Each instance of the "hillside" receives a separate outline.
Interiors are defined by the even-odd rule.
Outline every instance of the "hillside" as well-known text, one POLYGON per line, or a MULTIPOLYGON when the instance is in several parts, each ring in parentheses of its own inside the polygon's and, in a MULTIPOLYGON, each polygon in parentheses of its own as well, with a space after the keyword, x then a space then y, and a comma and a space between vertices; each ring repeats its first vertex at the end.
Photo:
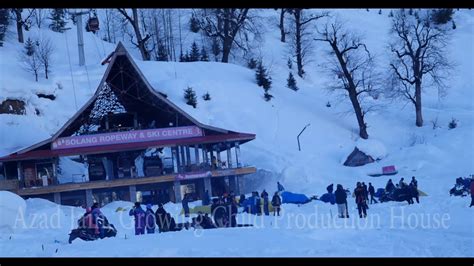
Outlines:
MULTIPOLYGON (((372 102, 380 108, 366 116, 369 140, 359 139, 356 120, 348 100, 326 90, 329 77, 322 69, 329 46, 324 43, 315 43, 311 62, 305 67, 307 74, 304 80, 295 75, 299 89, 296 93, 286 87, 288 51, 288 44, 281 43, 277 25, 278 11, 262 10, 260 14, 264 22, 263 41, 258 51, 271 72, 273 100, 264 102, 262 88, 255 83, 255 73, 236 60, 229 64, 214 62, 171 62, 141 61, 138 53, 130 43, 125 43, 143 73, 154 88, 167 94, 169 99, 202 123, 242 132, 255 133, 257 139, 242 146, 243 162, 269 173, 270 177, 259 188, 273 193, 278 179, 288 190, 313 195, 325 194, 328 183, 342 184, 352 190, 357 181, 372 182, 376 188, 385 186, 387 177, 370 177, 366 174, 387 165, 395 165, 400 173, 392 179, 417 177, 420 189, 429 195, 421 198, 421 205, 409 206, 405 203, 385 203, 370 207, 369 214, 379 214, 382 220, 380 228, 365 228, 359 224, 349 229, 289 228, 294 221, 283 220, 281 229, 270 228, 271 218, 262 221, 269 227, 262 230, 236 229, 206 232, 198 239, 191 232, 178 232, 165 236, 147 251, 141 251, 138 246, 149 245, 156 236, 134 237, 130 228, 122 228, 119 239, 109 239, 92 243, 65 244, 69 227, 56 232, 50 228, 44 231, 34 230, 8 241, 9 233, 0 234, 0 256, 296 256, 473 256, 473 214, 466 198, 448 197, 456 177, 474 173, 474 65, 474 10, 461 10, 455 13, 456 27, 449 48, 450 58, 457 64, 446 97, 439 99, 435 90, 425 90, 423 108, 425 125, 420 128, 415 127, 415 113, 412 105, 382 96, 372 102), (389 215, 404 211, 403 216, 431 217, 449 215, 448 228, 408 228, 406 219, 400 223, 406 227, 393 229, 389 215), (360 147, 380 147, 382 157, 380 161, 360 167, 344 167, 343 162, 356 145, 360 147), (199 96, 197 109, 185 104, 183 90, 191 86, 199 96), (23 250, 16 247, 41 234, 40 241, 47 246, 46 251, 33 247, 23 250), (298 151, 296 136, 306 124, 310 124, 301 137, 302 150, 298 151), (117 250, 96 251, 109 243, 120 246, 117 250), (458 120, 458 127, 450 130, 447 125, 453 117, 458 120), (219 245, 222 239, 235 239, 229 247, 219 245), (195 242, 208 241, 210 252, 195 242), (212 101, 203 101, 201 95, 210 92, 212 101), (437 120, 441 128, 433 129, 430 121, 437 120), (353 245, 364 235, 359 248, 353 245), (261 243, 250 239, 268 239, 261 243), (57 246, 62 252, 52 253, 57 246), (259 244, 268 246, 259 251, 259 244), (177 247, 185 242, 186 248, 177 247)), ((86 68, 77 65, 78 52, 75 27, 63 34, 44 29, 33 29, 25 33, 25 37, 46 36, 54 40, 53 71, 50 79, 35 82, 33 76, 22 69, 18 62, 18 51, 23 47, 16 41, 15 30, 11 24, 4 45, 0 50, 0 102, 6 99, 19 99, 26 102, 26 115, 0 114, 0 156, 5 155, 49 137, 57 131, 94 93, 106 68, 99 63, 115 48, 115 44, 105 42, 92 33, 85 33, 86 68), (37 93, 55 94, 55 101, 36 97, 37 93)), ((346 10, 332 10, 346 22, 348 26, 364 34, 368 47, 377 57, 379 66, 385 69, 388 63, 387 43, 390 20, 386 13, 379 15, 376 10, 346 10)), ((314 206, 288 207, 287 212, 309 215, 316 207, 321 214, 336 213, 336 207, 317 202, 314 206)), ((52 213, 56 206, 39 200, 26 200, 28 214, 52 213)), ((76 217, 82 213, 78 208, 60 206, 61 217, 76 217)), ((129 202, 106 207, 106 213, 117 225, 122 216, 113 210, 129 202)), ((188 43, 200 39, 196 33, 186 33, 188 43)), ((355 203, 349 198, 350 213, 356 216, 355 203)), ((238 220, 251 219, 242 214, 238 220)), ((168 206, 177 212, 179 206, 168 206)))

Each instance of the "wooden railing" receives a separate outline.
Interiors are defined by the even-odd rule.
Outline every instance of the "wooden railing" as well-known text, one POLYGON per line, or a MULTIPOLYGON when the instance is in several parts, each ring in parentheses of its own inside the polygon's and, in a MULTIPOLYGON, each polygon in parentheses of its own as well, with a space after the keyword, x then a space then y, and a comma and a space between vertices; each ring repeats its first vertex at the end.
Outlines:
POLYGON ((0 180, 0 190, 6 190, 16 192, 19 188, 19 181, 17 180, 0 180))

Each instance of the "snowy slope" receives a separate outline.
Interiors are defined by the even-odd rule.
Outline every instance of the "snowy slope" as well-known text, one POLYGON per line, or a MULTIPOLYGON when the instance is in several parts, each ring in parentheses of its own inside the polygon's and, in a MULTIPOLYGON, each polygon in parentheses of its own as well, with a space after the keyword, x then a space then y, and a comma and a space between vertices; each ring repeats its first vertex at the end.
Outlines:
MULTIPOLYGON (((136 238, 132 236, 132 229, 124 225, 119 228, 119 237, 91 243, 76 242, 72 245, 65 244, 71 225, 59 230, 43 230, 31 229, 28 234, 0 235, 1 256, 277 256, 474 256, 472 214, 466 198, 451 198, 448 193, 456 177, 474 174, 474 93, 473 89, 474 33, 474 10, 461 10, 455 14, 457 28, 454 32, 450 53, 457 66, 451 79, 447 97, 439 101, 435 91, 424 90, 424 128, 414 127, 414 111, 411 105, 379 98, 380 109, 367 115, 369 141, 359 140, 355 116, 344 113, 351 108, 348 102, 338 102, 339 96, 326 91, 328 77, 320 70, 328 47, 321 43, 315 43, 313 61, 305 67, 307 74, 306 80, 296 77, 300 90, 296 92, 286 88, 288 45, 280 43, 277 23, 265 23, 263 45, 254 53, 261 54, 271 73, 273 84, 271 92, 275 97, 270 103, 263 100, 263 90, 255 84, 254 71, 239 65, 205 62, 184 63, 140 61, 136 50, 132 52, 139 67, 154 88, 169 95, 169 99, 203 123, 257 135, 257 139, 242 146, 243 163, 271 172, 280 178, 287 190, 321 196, 329 183, 342 184, 352 190, 357 181, 372 182, 376 188, 384 186, 388 177, 367 177, 367 173, 379 170, 382 166, 395 164, 400 173, 392 179, 417 177, 421 189, 430 196, 421 198, 422 204, 411 206, 401 203, 380 204, 369 209, 369 216, 380 216, 380 228, 314 228, 307 224, 300 229, 296 228, 294 217, 313 214, 316 207, 320 215, 336 215, 336 208, 319 202, 303 207, 285 206, 285 212, 293 214, 293 222, 285 220, 278 229, 269 228, 277 222, 265 216, 263 223, 268 226, 260 230, 244 229, 229 229, 208 231, 198 238, 195 232, 181 232, 136 238), (443 229, 408 228, 408 221, 392 226, 390 214, 403 212, 405 217, 424 217, 432 222, 435 216, 449 215, 448 227, 443 229), (383 160, 362 167, 350 168, 341 165, 357 143, 383 160), (182 97, 184 91, 190 85, 199 96, 197 109, 187 106, 182 97), (298 151, 296 136, 306 124, 311 124, 301 136, 302 152, 298 151), (460 121, 458 128, 449 131, 447 126, 452 117, 460 121), (31 239, 38 239, 38 245, 25 248, 16 248, 31 239), (208 91, 213 99, 206 102, 199 97, 208 91), (441 128, 433 130, 430 122, 436 118, 441 128), (103 249, 105 241, 121 248, 103 249), (229 238, 235 239, 229 246, 218 244, 229 238), (329 100, 332 104, 331 109, 325 106, 329 100), (40 248, 43 242, 46 247, 45 252, 40 248), (360 245, 353 247, 356 239, 360 245), (153 247, 144 251, 143 246, 153 247), (204 247, 202 241, 210 244, 204 247)), ((35 83, 32 75, 22 70, 16 61, 19 46, 12 31, 0 52, 0 101, 7 98, 19 98, 28 101, 27 116, 0 115, 0 155, 4 155, 49 137, 83 105, 94 92, 106 67, 99 62, 115 48, 114 44, 103 42, 92 33, 85 33, 86 67, 78 67, 75 29, 61 34, 42 29, 25 32, 25 37, 42 35, 52 37, 56 49, 52 78, 35 83), (57 99, 53 101, 36 97, 37 92, 56 93, 57 99), (35 116, 35 107, 40 110, 41 116, 35 116), (68 57, 72 60, 72 79, 68 57), (56 89, 59 82, 64 89, 56 89)), ((381 66, 387 65, 388 10, 381 16, 376 11, 352 10, 334 10, 349 26, 365 35, 369 49, 375 53, 381 66)), ((80 215, 81 210, 52 204, 39 200, 27 200, 27 214, 53 213, 58 207, 62 212, 59 216, 69 218, 80 215)), ((122 220, 131 225, 131 218, 114 213, 117 206, 128 206, 132 203, 113 203, 105 208, 105 212, 116 225, 122 220)), ((278 13, 273 10, 262 10, 260 15, 267 21, 277 21, 278 13)), ((276 187, 273 178, 263 188, 272 193, 276 187)), ((353 201, 350 197, 349 204, 352 217, 357 217, 353 201)), ((186 40, 190 42, 199 35, 188 34, 186 40)), ((336 225, 343 222, 336 219, 336 225)))

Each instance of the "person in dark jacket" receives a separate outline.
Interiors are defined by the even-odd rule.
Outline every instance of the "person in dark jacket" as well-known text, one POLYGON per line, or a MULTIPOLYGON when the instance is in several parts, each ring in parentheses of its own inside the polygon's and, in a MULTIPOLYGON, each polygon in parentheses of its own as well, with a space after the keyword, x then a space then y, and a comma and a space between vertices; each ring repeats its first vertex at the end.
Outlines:
POLYGON ((189 217, 190 212, 189 211, 189 204, 188 206, 189 199, 189 195, 187 192, 184 196, 183 200, 182 201, 182 206, 184 211, 185 217, 189 217))
POLYGON ((129 214, 130 216, 134 216, 135 220, 135 235, 145 234, 145 227, 146 223, 145 218, 146 213, 145 212, 141 207, 140 203, 138 202, 136 202, 134 206, 130 211, 129 214))
POLYGON ((279 183, 281 182, 277 182, 277 188, 278 192, 284 191, 286 189, 279 183))
POLYGON ((262 216, 262 212, 261 199, 259 196, 258 192, 255 192, 255 196, 254 200, 255 200, 254 206, 255 204, 256 215, 260 216, 261 214, 262 216))
POLYGON ((275 217, 275 213, 278 217, 280 214, 281 199, 280 196, 278 194, 278 192, 275 192, 273 197, 272 200, 272 204, 274 211, 274 215, 275 217))
POLYGON ((332 192, 333 194, 333 184, 330 184, 327 188, 327 192, 331 194, 332 192))
POLYGON ((474 206, 474 179, 471 179, 470 187, 471 199, 471 203, 469 207, 470 207, 474 206))
POLYGON ((230 226, 232 227, 236 227, 237 225, 237 223, 236 216, 238 212, 238 208, 236 202, 234 201, 230 204, 229 208, 230 216, 230 226))
POLYGON ((345 190, 343 189, 342 185, 338 184, 337 184, 335 193, 335 200, 338 207, 338 210, 339 218, 349 218, 347 204, 347 194, 345 190))
POLYGON ((399 184, 399 188, 404 188, 408 185, 404 182, 404 180, 403 176, 400 180, 398 186, 399 184))
POLYGON ((364 190, 364 194, 366 202, 365 205, 366 203, 366 209, 369 209, 368 204, 369 199, 368 196, 369 192, 368 191, 367 185, 364 183, 366 182, 362 182, 362 186, 364 190))
POLYGON ((374 194, 375 196, 375 190, 371 183, 369 181, 368 193, 369 191, 370 199, 370 204, 377 203, 379 202, 375 199, 374 194))
POLYGON ((408 187, 409 194, 410 196, 410 200, 408 200, 412 203, 410 204, 414 204, 413 198, 415 198, 418 204, 419 202, 419 193, 417 188, 414 183, 410 183, 408 187))
POLYGON ((269 214, 269 204, 268 193, 264 190, 265 193, 262 192, 263 202, 264 200, 263 205, 264 213, 267 217, 269 214))
POLYGON ((146 207, 145 217, 146 223, 146 228, 147 234, 154 234, 156 226, 155 225, 156 223, 155 218, 155 214, 152 208, 152 206, 151 204, 147 204, 146 207))
POLYGON ((367 216, 366 209, 366 200, 364 188, 360 182, 357 182, 357 185, 355 191, 354 191, 356 199, 355 201, 357 205, 360 218, 364 218, 367 216))
POLYGON ((393 192, 394 188, 395 190, 395 185, 393 184, 392 179, 389 179, 389 180, 386 185, 385 189, 386 193, 389 193, 393 192))
POLYGON ((219 200, 219 201, 216 205, 213 212, 214 219, 214 223, 215 223, 217 227, 226 227, 227 225, 227 213, 226 208, 221 200, 219 200))
POLYGON ((210 203, 210 198, 209 191, 207 190, 205 190, 202 201, 202 205, 205 206, 209 205, 210 203))
POLYGON ((164 208, 163 204, 160 203, 156 212, 155 213, 155 220, 158 227, 160 233, 163 232, 163 227, 166 216, 166 211, 164 208))
POLYGON ((241 206, 242 207, 244 202, 246 198, 244 194, 242 194, 241 196, 240 194, 239 202, 239 206, 241 206))
POLYGON ((415 176, 412 176, 412 180, 411 180, 410 184, 412 184, 416 187, 418 187, 418 184, 416 178, 415 180, 415 176))

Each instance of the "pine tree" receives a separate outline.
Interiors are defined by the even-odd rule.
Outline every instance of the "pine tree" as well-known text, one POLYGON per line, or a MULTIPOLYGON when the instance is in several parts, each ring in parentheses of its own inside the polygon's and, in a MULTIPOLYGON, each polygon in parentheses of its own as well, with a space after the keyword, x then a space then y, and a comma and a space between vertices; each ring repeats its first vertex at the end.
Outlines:
POLYGON ((209 58, 206 50, 204 46, 203 46, 201 50, 201 59, 199 60, 204 61, 209 61, 209 58))
POLYGON ((287 65, 289 69, 292 69, 293 63, 294 62, 290 59, 292 58, 288 58, 287 65))
POLYGON ((0 11, 0 48, 1 46, 2 48, 5 35, 6 32, 9 24, 9 13, 8 9, 4 8, 1 8, 0 11))
POLYGON ((200 59, 200 52, 198 47, 196 43, 197 42, 193 42, 192 46, 191 47, 191 51, 189 57, 189 61, 192 62, 199 61, 200 59))
POLYGON ((35 53, 35 43, 29 38, 28 38, 24 45, 25 51, 24 51, 27 56, 33 56, 35 53))
POLYGON ((297 91, 299 89, 296 84, 296 81, 292 73, 290 71, 289 76, 287 80, 287 87, 295 91, 297 91))
POLYGON ((264 97, 266 101, 270 101, 273 97, 269 92, 269 91, 271 87, 271 79, 268 74, 261 61, 260 61, 256 70, 256 78, 258 86, 259 86, 263 87, 264 91, 264 97))
POLYGON ((199 21, 195 16, 193 13, 192 15, 189 22, 190 24, 190 30, 195 33, 199 32, 200 28, 199 21))
POLYGON ((193 106, 193 108, 196 108, 197 104, 197 99, 195 91, 190 87, 188 87, 184 92, 184 99, 186 100, 186 104, 193 106))
POLYGON ((203 100, 208 101, 212 100, 211 99, 211 97, 209 93, 209 92, 207 92, 202 96, 203 100))
POLYGON ((248 62, 248 67, 251 69, 255 69, 257 66, 257 61, 253 58, 251 58, 248 62))
POLYGON ((64 32, 64 28, 66 24, 65 20, 65 10, 60 8, 59 8, 52 9, 52 10, 49 18, 52 20, 50 26, 49 24, 50 29, 56 32, 64 32))

